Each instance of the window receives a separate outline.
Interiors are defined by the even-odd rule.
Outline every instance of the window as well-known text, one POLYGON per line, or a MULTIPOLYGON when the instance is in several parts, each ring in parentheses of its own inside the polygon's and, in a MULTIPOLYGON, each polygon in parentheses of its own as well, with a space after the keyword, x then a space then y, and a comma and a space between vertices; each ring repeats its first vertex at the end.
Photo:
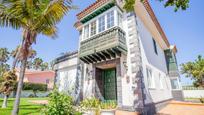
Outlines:
POLYGON ((49 84, 49 79, 46 79, 46 84, 49 84))
POLYGON ((99 25, 98 26, 99 30, 97 31, 101 32, 105 30, 105 16, 103 16, 99 18, 99 25))
POLYGON ((159 75, 159 79, 160 85, 160 89, 164 89, 163 82, 163 75, 162 77, 160 73, 159 75))
POLYGON ((179 89, 179 84, 178 79, 171 79, 171 85, 172 89, 179 89))
POLYGON ((114 11, 112 11, 108 13, 107 16, 107 28, 113 27, 114 25, 114 11))
POLYGON ((158 54, 157 48, 157 44, 155 40, 154 39, 153 37, 153 44, 155 53, 158 54))
POLYGON ((147 73, 147 77, 148 87, 151 88, 155 88, 154 79, 153 75, 152 74, 152 70, 148 68, 146 69, 147 73))
POLYGON ((122 27, 122 14, 118 12, 118 26, 121 27, 122 27))
POLYGON ((96 21, 93 21, 91 24, 91 36, 95 35, 96 33, 96 21))
POLYGON ((86 25, 84 28, 84 39, 90 38, 89 37, 89 25, 86 25))

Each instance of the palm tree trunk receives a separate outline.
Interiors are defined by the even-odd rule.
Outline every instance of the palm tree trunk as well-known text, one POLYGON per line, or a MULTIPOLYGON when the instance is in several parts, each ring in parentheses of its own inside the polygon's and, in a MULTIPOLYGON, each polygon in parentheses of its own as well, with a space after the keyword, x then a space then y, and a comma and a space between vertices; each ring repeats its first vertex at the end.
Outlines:
POLYGON ((18 84, 16 96, 15 102, 13 108, 12 115, 18 115, 19 111, 19 107, 20 101, 21 92, 23 85, 24 74, 25 72, 27 59, 26 57, 24 60, 22 60, 21 66, 19 79, 18 84))
POLYGON ((2 106, 2 108, 6 108, 7 107, 7 103, 8 95, 4 95, 4 100, 2 106))

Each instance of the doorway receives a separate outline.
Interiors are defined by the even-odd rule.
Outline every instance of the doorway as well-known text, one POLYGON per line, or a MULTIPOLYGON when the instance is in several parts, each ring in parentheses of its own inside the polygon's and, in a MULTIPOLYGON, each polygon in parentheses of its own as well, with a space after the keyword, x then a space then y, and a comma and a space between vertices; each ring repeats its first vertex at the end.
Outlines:
POLYGON ((117 82, 116 77, 116 68, 111 68, 113 69, 107 69, 103 70, 102 74, 104 89, 104 99, 107 100, 117 100, 117 85, 116 80, 117 82))

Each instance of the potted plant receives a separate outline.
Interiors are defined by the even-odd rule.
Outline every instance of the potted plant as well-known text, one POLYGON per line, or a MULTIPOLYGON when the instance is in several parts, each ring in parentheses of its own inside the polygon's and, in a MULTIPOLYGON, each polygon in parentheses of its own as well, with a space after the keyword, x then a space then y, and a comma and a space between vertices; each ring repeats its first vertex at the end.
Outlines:
POLYGON ((111 101, 113 100, 109 101, 105 101, 100 103, 101 113, 100 111, 101 115, 114 115, 115 113, 115 109, 117 106, 116 101, 111 101))
POLYGON ((87 98, 89 99, 85 99, 81 102, 80 107, 83 114, 84 115, 100 115, 100 101, 98 99, 94 98, 89 98, 91 99, 87 98))
POLYGON ((86 99, 81 102, 80 106, 81 110, 83 113, 83 115, 114 115, 116 106, 117 106, 116 101, 108 101, 100 102, 98 99, 94 98, 89 98, 91 99, 86 99))

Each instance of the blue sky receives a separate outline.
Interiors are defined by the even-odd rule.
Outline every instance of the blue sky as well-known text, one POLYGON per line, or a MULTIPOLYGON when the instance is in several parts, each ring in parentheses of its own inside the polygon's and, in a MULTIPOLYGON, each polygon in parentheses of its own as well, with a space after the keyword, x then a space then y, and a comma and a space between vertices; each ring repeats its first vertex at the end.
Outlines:
MULTIPOLYGON (((161 3, 156 0, 151 0, 151 4, 154 11, 171 44, 176 44, 178 49, 177 59, 179 64, 189 61, 192 61, 196 59, 197 55, 203 55, 204 51, 204 12, 203 14, 204 9, 203 4, 204 4, 204 0, 190 0, 190 8, 185 11, 179 11, 175 13, 173 8, 165 8, 161 3)), ((76 14, 96 0, 82 0, 78 2, 74 0, 74 5, 76 5, 80 8, 77 10, 70 11, 67 16, 65 16, 61 23, 58 24, 58 38, 54 39, 55 40, 40 35, 37 40, 37 44, 32 47, 37 50, 38 56, 42 58, 46 61, 50 61, 59 56, 61 53, 71 51, 77 50, 78 46, 78 32, 73 26, 76 20, 76 14)), ((21 37, 22 33, 20 30, 14 30, 10 28, 0 28, 0 47, 6 47, 10 50, 14 49, 20 42, 21 37)), ((184 78, 182 75, 182 82, 186 84, 191 82, 189 81, 191 80, 184 78)))

